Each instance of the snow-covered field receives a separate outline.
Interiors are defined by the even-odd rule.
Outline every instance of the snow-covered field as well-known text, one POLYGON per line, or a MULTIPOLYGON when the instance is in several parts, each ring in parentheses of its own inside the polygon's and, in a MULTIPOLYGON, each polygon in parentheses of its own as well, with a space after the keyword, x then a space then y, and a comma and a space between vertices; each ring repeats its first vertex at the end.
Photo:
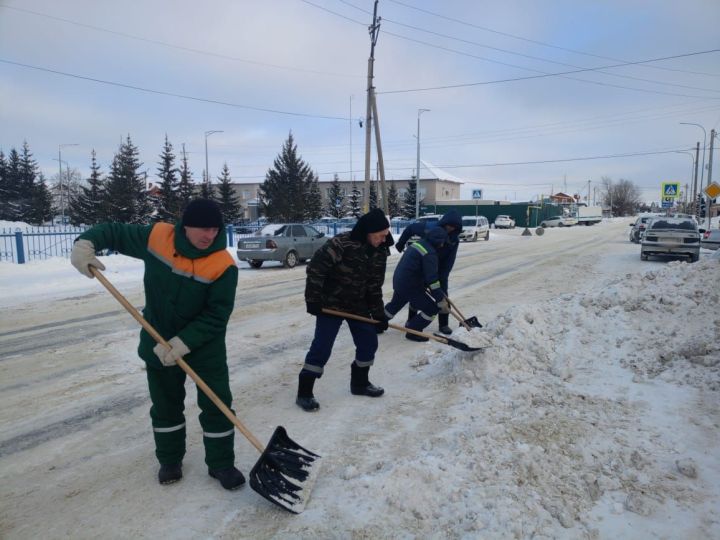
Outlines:
MULTIPOLYGON (((348 388, 353 349, 348 331, 342 330, 324 377, 315 385, 321 411, 308 415, 294 405, 296 378, 312 335, 313 318, 303 312, 304 267, 251 270, 242 262, 237 300, 228 335, 229 359, 235 411, 260 440, 267 441, 276 425, 284 425, 293 439, 325 458, 306 511, 296 517, 275 507, 248 488, 226 493, 206 474, 193 390, 187 393, 188 445, 183 482, 165 487, 157 485, 143 364, 135 356, 137 325, 97 283, 78 275, 65 259, 18 266, 0 263, 1 351, 3 407, 0 411, 0 537, 5 538, 689 538, 720 538, 720 461, 717 456, 720 415, 720 257, 703 249, 699 263, 640 261, 639 247, 627 241, 628 220, 617 219, 597 226, 547 230, 544 236, 521 237, 522 229, 491 232, 491 241, 461 245, 449 292, 466 316, 475 315, 485 324, 481 338, 492 345, 480 353, 465 353, 437 343, 413 344, 392 330, 382 335, 371 380, 387 389, 380 400, 351 396, 348 388)), ((136 306, 142 305, 141 264, 116 255, 105 259, 108 277, 136 306)), ((259 456, 253 447, 237 433, 237 464, 246 474, 259 456)), ((390 298, 392 270, 399 257, 393 254, 384 293, 390 298)))

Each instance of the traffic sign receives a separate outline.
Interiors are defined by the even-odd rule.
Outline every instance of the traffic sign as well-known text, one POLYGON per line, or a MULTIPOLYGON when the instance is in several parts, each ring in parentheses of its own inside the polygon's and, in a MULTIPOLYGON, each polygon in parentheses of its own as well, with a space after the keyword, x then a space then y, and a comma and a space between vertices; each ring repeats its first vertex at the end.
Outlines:
POLYGON ((663 182, 662 185, 662 197, 664 198, 669 197, 675 199, 679 197, 680 186, 680 182, 663 182))
POLYGON ((472 191, 472 199, 482 199, 482 189, 475 189, 473 190, 472 191))
POLYGON ((704 192, 709 198, 714 199, 719 196, 720 196, 720 185, 715 182, 713 182, 707 186, 704 190, 704 192))
POLYGON ((672 208, 674 200, 671 198, 663 198, 661 202, 661 207, 664 208, 672 208))

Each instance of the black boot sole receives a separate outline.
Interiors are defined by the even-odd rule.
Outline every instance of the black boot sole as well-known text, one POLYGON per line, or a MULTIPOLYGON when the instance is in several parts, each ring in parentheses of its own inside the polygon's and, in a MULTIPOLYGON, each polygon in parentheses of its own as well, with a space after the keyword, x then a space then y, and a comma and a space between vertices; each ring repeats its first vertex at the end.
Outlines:
POLYGON ((300 408, 307 412, 315 412, 319 410, 320 406, 318 402, 313 398, 297 398, 296 403, 300 408))
POLYGON ((379 387, 372 386, 371 388, 367 387, 351 387, 351 394, 364 396, 373 397, 373 398, 382 396, 384 393, 384 389, 379 387))

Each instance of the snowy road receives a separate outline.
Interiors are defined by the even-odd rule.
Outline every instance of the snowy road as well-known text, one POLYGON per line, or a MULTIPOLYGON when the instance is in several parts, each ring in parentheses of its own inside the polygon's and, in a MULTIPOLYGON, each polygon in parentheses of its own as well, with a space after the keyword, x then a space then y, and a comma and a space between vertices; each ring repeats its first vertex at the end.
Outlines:
MULTIPOLYGON (((395 331, 383 334, 371 380, 387 389, 385 397, 375 400, 350 396, 348 388, 353 349, 348 331, 342 330, 325 374, 315 387, 321 410, 308 415, 294 405, 295 382, 312 334, 313 320, 303 309, 304 268, 269 267, 254 271, 242 263, 235 311, 227 334, 235 412, 261 441, 267 441, 276 425, 284 425, 293 439, 326 457, 308 509, 299 517, 280 512, 248 488, 232 493, 222 491, 206 473, 194 396, 188 384, 188 447, 182 483, 164 487, 157 485, 143 366, 136 356, 138 326, 110 296, 86 280, 87 292, 14 305, 0 332, 1 395, 0 426, 0 536, 6 538, 191 538, 506 537, 613 538, 624 527, 634 527, 634 538, 718 536, 718 461, 702 451, 718 446, 717 346, 700 350, 702 372, 649 384, 642 363, 644 344, 630 331, 640 318, 663 324, 652 303, 624 322, 627 311, 598 300, 609 282, 628 296, 635 289, 647 297, 643 272, 689 272, 711 262, 705 250, 698 265, 639 261, 639 247, 627 241, 627 220, 618 220, 596 226, 547 230, 544 236, 521 237, 522 229, 493 231, 489 242, 461 244, 449 292, 466 316, 477 315, 497 341, 487 352, 470 356, 437 344, 412 344, 395 331), (671 454, 689 455, 704 474, 692 482, 666 464, 671 454), (660 405, 656 392, 671 396, 679 410, 660 405)), ((702 300, 689 313, 675 313, 673 324, 709 324, 710 342, 719 343, 720 322, 702 300)), ((259 455, 238 432, 236 439, 237 464, 246 474, 259 455)), ((118 287, 136 307, 143 303, 140 281, 118 287)), ((399 258, 395 253, 388 268, 384 297, 390 298, 392 271, 399 258)), ((106 275, 114 281, 111 257, 106 275)), ((670 363, 665 375, 681 368, 670 363)))

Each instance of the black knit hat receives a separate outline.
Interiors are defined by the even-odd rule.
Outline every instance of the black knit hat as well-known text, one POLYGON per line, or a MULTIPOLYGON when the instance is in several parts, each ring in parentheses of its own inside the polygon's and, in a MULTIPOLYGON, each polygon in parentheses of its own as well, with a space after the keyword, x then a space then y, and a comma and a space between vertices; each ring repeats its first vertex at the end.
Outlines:
POLYGON ((364 242, 367 234, 373 233, 385 230, 390 228, 390 224, 387 219, 383 211, 378 208, 376 208, 360 217, 351 232, 351 239, 364 242))
POLYGON ((205 199, 196 199, 189 203, 184 212, 182 218, 182 225, 185 226, 201 228, 223 228, 223 218, 219 207, 215 202, 205 199))

